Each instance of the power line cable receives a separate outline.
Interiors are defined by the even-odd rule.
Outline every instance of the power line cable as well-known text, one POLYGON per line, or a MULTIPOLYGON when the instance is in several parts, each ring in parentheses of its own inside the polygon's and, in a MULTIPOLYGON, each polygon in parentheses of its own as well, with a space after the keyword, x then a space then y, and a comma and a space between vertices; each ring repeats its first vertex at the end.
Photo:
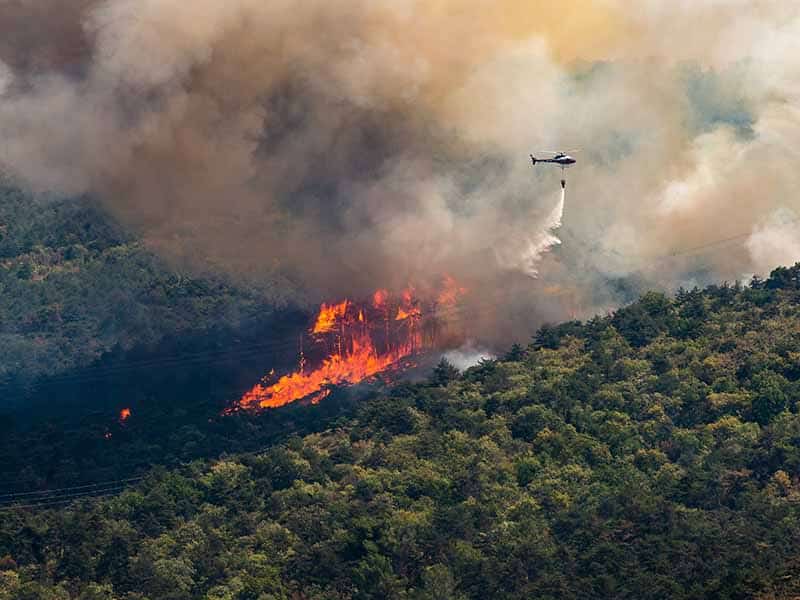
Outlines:
MULTIPOLYGON (((152 367, 169 367, 178 368, 217 358, 243 359, 268 351, 288 350, 296 344, 295 334, 281 338, 276 338, 268 342, 239 347, 214 350, 206 350, 183 354, 172 357, 161 357, 101 367, 92 367, 76 373, 50 378, 46 381, 32 383, 31 388, 38 389, 55 385, 89 383, 109 377, 152 367)), ((650 261, 662 261, 681 256, 692 255, 702 250, 748 237, 752 232, 743 233, 658 256, 652 257, 650 261)), ((455 309, 435 310, 429 317, 445 316, 459 310, 455 309)), ((565 227, 564 232, 575 240, 581 239, 565 227)), ((604 249, 605 252, 619 256, 624 256, 612 249, 604 249)), ((785 222, 787 224, 800 221, 799 217, 785 222)), ((588 247, 588 243, 584 242, 580 245, 588 247)), ((472 302, 468 308, 476 306, 472 302)), ((26 394, 17 394, 19 398, 26 394)), ((0 384, 0 389, 6 384, 0 384)))
MULTIPOLYGON (((266 351, 288 350, 297 344, 296 334, 280 339, 275 339, 272 343, 227 350, 215 351, 171 357, 157 358, 105 368, 92 369, 77 373, 63 376, 56 376, 43 382, 30 384, 32 389, 40 389, 57 385, 90 383, 101 380, 107 377, 140 370, 149 367, 171 367, 176 368, 198 363, 218 356, 222 356, 240 359, 257 355, 266 351)), ((463 307, 448 307, 444 309, 436 309, 423 317, 422 321, 427 323, 441 317, 453 316, 461 311, 475 308, 475 302, 463 307)), ((23 392, 5 397, 12 397, 22 398, 28 396, 23 392)))
POLYGON ((66 492, 94 487, 103 487, 114 484, 124 483, 141 480, 144 477, 131 477, 133 478, 119 479, 105 482, 101 482, 61 488, 54 488, 45 490, 25 492, 0 494, 0 498, 6 498, 11 496, 15 497, 34 496, 53 493, 66 492))
POLYGON ((0 508, 0 512, 5 511, 19 510, 26 509, 35 508, 50 507, 62 504, 69 504, 75 500, 82 499, 91 500, 119 496, 119 491, 114 493, 110 493, 93 496, 86 496, 82 498, 76 498, 43 503, 36 503, 25 505, 4 506, 0 508))
MULTIPOLYGON (((45 385, 67 382, 78 383, 96 381, 98 375, 109 375, 142 369, 151 366, 181 366, 220 356, 242 357, 272 349, 287 349, 295 344, 294 335, 290 341, 288 336, 282 340, 277 338, 267 343, 242 347, 231 350, 227 349, 202 351, 165 359, 153 359, 93 370, 89 373, 48 380, 45 385)), ((137 477, 103 483, 90 484, 32 492, 0 495, 0 498, 15 498, 28 497, 32 500, 44 500, 32 504, 20 506, 16 505, 11 508, 37 507, 66 502, 79 497, 105 497, 113 494, 96 494, 105 491, 104 486, 117 483, 109 489, 114 490, 126 487, 125 483, 130 482, 141 481, 143 477, 137 477)), ((690 256, 704 250, 749 237, 753 232, 745 232, 651 258, 651 261, 669 260, 677 257, 690 256)), ((424 321, 445 317, 466 318, 463 312, 476 309, 483 305, 495 304, 498 298, 497 294, 483 302, 437 310, 423 318, 424 321)), ((241 454, 254 456, 269 449, 270 446, 241 454)), ((783 225, 799 222, 799 217, 784 222, 783 225)), ((622 256, 619 252, 611 250, 611 253, 622 256)), ((567 230, 569 236, 578 237, 567 230)), ((513 290, 506 290, 500 297, 513 290)), ((9 507, 0 505, 0 509, 9 507)), ((589 245, 584 241, 583 246, 589 245)))
POLYGON ((119 493, 130 486, 121 485, 90 490, 78 493, 57 495, 33 499, 28 498, 4 502, 0 504, 0 508, 4 508, 19 505, 20 502, 27 502, 32 504, 43 505, 53 502, 65 502, 70 500, 96 496, 108 493, 119 493))

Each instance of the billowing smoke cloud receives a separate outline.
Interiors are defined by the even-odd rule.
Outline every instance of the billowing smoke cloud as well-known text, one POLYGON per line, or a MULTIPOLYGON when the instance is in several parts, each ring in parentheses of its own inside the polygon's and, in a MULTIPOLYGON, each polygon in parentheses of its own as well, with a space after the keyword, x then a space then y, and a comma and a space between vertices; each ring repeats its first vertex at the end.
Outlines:
POLYGON ((714 279, 734 279, 798 258, 791 227, 772 216, 795 208, 800 172, 796 167, 800 127, 800 17, 794 2, 640 2, 634 8, 620 0, 569 3, 468 0, 373 2, 369 1, 197 0, 189 6, 176 0, 68 0, 55 12, 45 0, 0 0, 0 165, 31 188, 94 195, 164 255, 199 268, 216 268, 243 276, 265 278, 287 273, 313 297, 360 293, 454 274, 506 317, 507 329, 498 326, 497 315, 476 318, 476 326, 504 334, 520 332, 513 324, 533 306, 543 320, 590 313, 620 300, 608 282, 628 278, 668 287, 714 279), (558 171, 530 168, 527 154, 540 148, 577 148, 580 163, 569 178, 570 195, 558 252, 548 254, 559 209, 558 171))

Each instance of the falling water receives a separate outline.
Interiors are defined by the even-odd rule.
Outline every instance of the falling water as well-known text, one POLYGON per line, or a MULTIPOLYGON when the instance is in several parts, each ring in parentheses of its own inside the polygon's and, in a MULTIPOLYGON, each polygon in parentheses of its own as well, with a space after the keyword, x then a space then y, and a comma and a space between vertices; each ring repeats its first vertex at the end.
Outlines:
POLYGON ((562 221, 565 205, 566 180, 561 179, 561 191, 560 198, 557 204, 545 220, 543 230, 528 240, 528 244, 523 257, 524 263, 526 266, 526 272, 532 277, 536 278, 538 275, 537 265, 542 256, 553 247, 560 244, 561 240, 553 233, 562 226, 562 221))

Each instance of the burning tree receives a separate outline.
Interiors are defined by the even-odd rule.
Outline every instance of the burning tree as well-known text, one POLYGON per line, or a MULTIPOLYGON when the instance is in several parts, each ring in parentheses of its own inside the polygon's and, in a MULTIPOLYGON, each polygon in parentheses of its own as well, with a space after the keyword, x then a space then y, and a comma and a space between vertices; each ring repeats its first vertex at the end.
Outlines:
POLYGON ((445 277, 443 287, 433 301, 423 302, 412 287, 407 288, 397 298, 382 288, 376 291, 369 302, 354 302, 346 299, 336 304, 323 303, 308 333, 310 340, 308 355, 301 353, 299 368, 295 372, 282 376, 275 383, 264 382, 257 384, 240 399, 231 410, 275 408, 303 399, 318 403, 330 394, 330 386, 357 383, 381 373, 401 368, 410 357, 434 347, 441 336, 441 327, 466 291, 452 277, 445 277), (315 368, 307 369, 309 362, 316 364, 315 368))

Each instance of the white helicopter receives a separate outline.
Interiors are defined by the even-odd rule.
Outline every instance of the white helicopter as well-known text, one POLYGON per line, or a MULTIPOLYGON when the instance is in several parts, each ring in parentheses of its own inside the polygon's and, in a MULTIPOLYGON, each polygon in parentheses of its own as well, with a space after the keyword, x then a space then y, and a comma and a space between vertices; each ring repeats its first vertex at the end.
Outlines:
POLYGON ((534 167, 538 163, 549 163, 557 165, 561 167, 562 171, 561 187, 565 190, 566 184, 566 180, 564 177, 564 170, 577 162, 575 158, 564 152, 542 151, 541 152, 554 155, 550 158, 542 159, 537 159, 532 153, 530 156, 534 167))
POLYGON ((559 165, 563 170, 571 166, 577 162, 575 158, 566 153, 562 152, 542 151, 542 152, 553 155, 552 158, 538 159, 531 153, 530 157, 534 166, 538 163, 550 163, 559 165))

